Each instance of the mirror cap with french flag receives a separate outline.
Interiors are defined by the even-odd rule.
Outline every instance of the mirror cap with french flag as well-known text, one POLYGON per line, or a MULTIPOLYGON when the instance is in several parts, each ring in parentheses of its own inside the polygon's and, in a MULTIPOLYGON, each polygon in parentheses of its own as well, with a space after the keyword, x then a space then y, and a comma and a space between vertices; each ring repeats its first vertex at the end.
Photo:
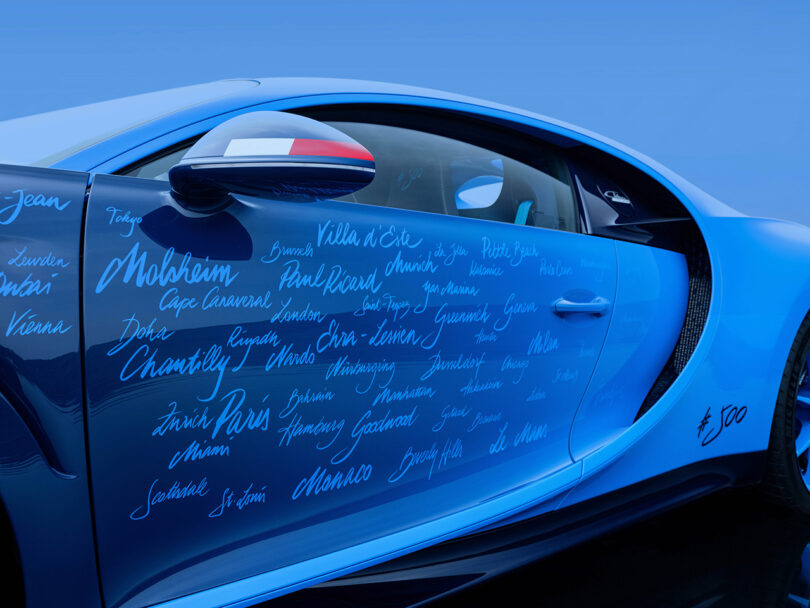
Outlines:
POLYGON ((246 113, 223 122, 197 141, 178 164, 168 172, 174 198, 187 209, 207 213, 215 212, 233 202, 233 195, 244 195, 296 202, 309 202, 337 198, 353 193, 371 183, 375 175, 375 161, 369 150, 342 132, 326 124, 298 115, 272 111, 259 111, 246 113))
POLYGON ((224 162, 238 159, 275 157, 290 162, 311 162, 315 157, 322 162, 350 163, 374 169, 374 158, 366 148, 341 131, 323 123, 299 115, 270 111, 260 111, 241 115, 227 121, 201 138, 185 155, 183 160, 192 160, 221 158, 224 162))

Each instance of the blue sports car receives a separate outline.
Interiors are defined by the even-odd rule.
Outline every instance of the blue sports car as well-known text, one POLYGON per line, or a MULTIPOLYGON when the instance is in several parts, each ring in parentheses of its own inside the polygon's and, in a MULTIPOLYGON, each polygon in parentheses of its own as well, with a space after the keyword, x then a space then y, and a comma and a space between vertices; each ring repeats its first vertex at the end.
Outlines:
POLYGON ((0 123, 0 547, 3 588, 30 607, 245 607, 313 585, 367 590, 381 583, 441 595, 626 522, 723 487, 759 483, 769 496, 810 513, 810 388, 806 379, 810 331, 810 229, 793 223, 743 216, 639 153, 581 129, 514 108, 430 90, 370 82, 295 78, 225 81, 109 101, 0 123))

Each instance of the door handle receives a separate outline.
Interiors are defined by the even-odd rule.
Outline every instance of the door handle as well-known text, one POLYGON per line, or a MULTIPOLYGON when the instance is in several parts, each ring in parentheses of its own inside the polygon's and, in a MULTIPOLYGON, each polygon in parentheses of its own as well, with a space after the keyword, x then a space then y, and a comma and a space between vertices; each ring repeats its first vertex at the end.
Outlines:
POLYGON ((559 298, 552 303, 552 308, 555 313, 562 316, 567 314, 580 313, 591 314, 597 316, 602 316, 608 312, 610 304, 608 300, 602 297, 597 297, 592 300, 587 302, 577 302, 569 300, 565 298, 559 298))

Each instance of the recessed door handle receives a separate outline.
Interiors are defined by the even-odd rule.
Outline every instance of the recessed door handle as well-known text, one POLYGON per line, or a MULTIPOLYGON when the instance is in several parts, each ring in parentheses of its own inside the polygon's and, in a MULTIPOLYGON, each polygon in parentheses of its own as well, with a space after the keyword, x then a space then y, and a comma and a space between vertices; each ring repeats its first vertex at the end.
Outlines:
POLYGON ((608 300, 602 297, 597 297, 592 300, 587 302, 576 302, 564 298, 560 298, 553 302, 552 307, 553 311, 559 315, 563 315, 577 313, 591 314, 597 316, 605 315, 608 312, 610 304, 608 300))

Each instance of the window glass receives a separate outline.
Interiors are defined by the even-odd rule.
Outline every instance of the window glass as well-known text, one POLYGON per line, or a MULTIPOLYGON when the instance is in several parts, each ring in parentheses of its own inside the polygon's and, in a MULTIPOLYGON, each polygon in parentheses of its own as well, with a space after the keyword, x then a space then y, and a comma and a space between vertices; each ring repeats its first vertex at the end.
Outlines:
POLYGON ((139 166, 135 166, 121 173, 128 176, 168 181, 168 174, 170 169, 179 162, 188 151, 193 144, 189 144, 178 149, 160 155, 139 166))
MULTIPOLYGON (((515 160, 497 152, 451 138, 418 130, 387 125, 344 121, 326 121, 332 126, 342 131, 366 147, 375 158, 376 174, 371 184, 356 193, 339 199, 358 203, 445 214, 569 231, 577 230, 577 210, 567 167, 553 152, 540 148, 532 151, 531 165, 515 160)), ((122 174, 138 177, 168 180, 168 170, 182 158, 190 144, 126 170, 122 174)))
POLYGON ((531 166, 478 146, 435 134, 392 126, 352 122, 329 122, 334 126, 364 145, 375 158, 377 173, 371 185, 344 199, 362 203, 457 215, 467 217, 572 231, 577 229, 576 206, 566 165, 550 152, 538 151, 531 166))

